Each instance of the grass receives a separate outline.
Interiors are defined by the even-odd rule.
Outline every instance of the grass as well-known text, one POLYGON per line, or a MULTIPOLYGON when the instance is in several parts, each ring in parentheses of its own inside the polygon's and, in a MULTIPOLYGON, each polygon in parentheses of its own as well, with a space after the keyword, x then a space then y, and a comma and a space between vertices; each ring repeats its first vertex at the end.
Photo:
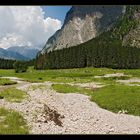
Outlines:
POLYGON ((38 85, 33 85, 29 87, 29 90, 35 90, 39 89, 44 90, 47 88, 47 85, 40 84, 38 85))
MULTIPOLYGON (((0 70, 0 76, 9 76, 18 77, 31 82, 42 82, 46 81, 66 83, 64 84, 54 84, 53 83, 52 88, 58 92, 65 93, 76 93, 87 94, 91 96, 91 100, 97 103, 100 107, 104 108, 113 112, 117 112, 121 110, 127 110, 128 114, 139 115, 140 115, 140 87, 136 86, 130 86, 123 84, 117 83, 116 80, 124 80, 135 77, 140 78, 140 69, 120 69, 98 68, 79 68, 69 69, 47 70, 34 70, 31 66, 26 73, 15 73, 14 70, 0 70), (98 82, 102 84, 107 85, 106 86, 98 90, 93 91, 89 89, 85 89, 81 87, 73 86, 72 86, 67 83, 86 83, 88 82, 98 82), (115 73, 124 73, 124 75, 129 75, 127 76, 116 77, 100 78, 94 78, 94 76, 102 76, 108 74, 113 74, 115 73)), ((33 90, 35 90, 38 88, 43 88, 45 87, 40 87, 40 85, 36 86, 32 86, 33 90)), ((4 99, 8 98, 9 94, 6 98, 4 99)), ((14 96, 11 98, 10 96, 11 100, 14 96)), ((136 83, 131 83, 134 84, 136 83)))
POLYGON ((63 93, 78 93, 90 95, 92 92, 91 90, 84 88, 76 86, 74 86, 66 84, 53 84, 52 87, 56 92, 63 93))
POLYGON ((116 70, 105 68, 99 69, 101 68, 83 68, 67 69, 49 70, 34 70, 31 66, 26 73, 15 73, 14 70, 0 70, 0 76, 10 76, 22 78, 27 81, 32 82, 42 82, 47 81, 58 82, 62 82, 66 83, 70 82, 79 83, 83 83, 93 81, 93 77, 97 75, 104 75, 108 73, 114 73, 118 70, 116 70))
POLYGON ((94 91, 91 97, 91 100, 95 102, 101 107, 105 109, 109 110, 116 113, 120 111, 121 110, 127 110, 128 114, 131 114, 140 116, 140 87, 130 86, 118 84, 114 84, 116 85, 110 85, 102 88, 96 91, 94 91))
MULTIPOLYGON (((91 68, 93 67, 86 68, 82 68, 66 69, 48 70, 34 70, 33 67, 30 67, 27 72, 23 73, 15 73, 15 71, 13 70, 6 70, 0 69, 0 76, 7 76, 18 77, 30 82, 43 82, 45 81, 58 82, 70 83, 68 82, 76 83, 82 83, 91 82, 95 80, 96 81, 100 79, 94 78, 94 76, 102 76, 106 74, 120 73, 124 73, 126 75, 132 75, 132 77, 139 77, 140 79, 140 69, 125 69, 117 70, 119 69, 101 68, 91 68)), ((102 80, 103 82, 107 82, 108 81, 104 79, 104 81, 102 80)))
POLYGON ((129 75, 133 75, 131 76, 140 78, 140 69, 124 69, 122 70, 118 70, 124 72, 124 74, 129 75))
POLYGON ((12 81, 6 78, 0 78, 0 85, 4 86, 5 85, 12 85, 18 83, 13 81, 12 81))
POLYGON ((19 113, 12 110, 7 110, 3 108, 0 108, 0 134, 28 134, 29 132, 28 133, 28 128, 25 120, 24 119, 19 113))
POLYGON ((140 85, 140 82, 130 82, 130 84, 131 84, 134 85, 132 84, 136 85, 140 85))
POLYGON ((91 97, 91 101, 92 101, 96 102, 99 106, 110 111, 117 113, 120 111, 125 110, 127 110, 127 113, 130 114, 136 115, 140 116, 140 87, 128 86, 127 85, 115 84, 109 85, 97 90, 86 89, 81 87, 73 86, 66 84, 53 84, 52 87, 55 90, 60 93, 79 93, 88 95, 91 97))
POLYGON ((23 91, 20 90, 13 87, 9 87, 11 88, 7 88, 0 92, 0 96, 4 98, 6 100, 10 102, 18 102, 19 103, 20 102, 27 97, 27 94, 23 91))
POLYGON ((126 80, 132 78, 129 76, 122 76, 116 77, 118 76, 114 76, 112 77, 107 77, 97 78, 93 78, 93 81, 102 83, 103 84, 116 84, 116 80, 126 80))
POLYGON ((118 80, 125 80, 130 79, 130 76, 122 76, 116 77, 118 76, 114 76, 112 77, 104 77, 101 79, 106 80, 111 80, 109 81, 118 80))

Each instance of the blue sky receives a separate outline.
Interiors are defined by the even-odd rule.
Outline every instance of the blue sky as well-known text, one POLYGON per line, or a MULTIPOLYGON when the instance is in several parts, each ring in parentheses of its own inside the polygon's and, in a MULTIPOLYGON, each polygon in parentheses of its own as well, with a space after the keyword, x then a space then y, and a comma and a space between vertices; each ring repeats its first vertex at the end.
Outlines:
POLYGON ((62 24, 63 23, 65 16, 68 11, 71 7, 72 6, 42 6, 42 7, 45 12, 45 16, 48 17, 55 18, 61 20, 62 24))

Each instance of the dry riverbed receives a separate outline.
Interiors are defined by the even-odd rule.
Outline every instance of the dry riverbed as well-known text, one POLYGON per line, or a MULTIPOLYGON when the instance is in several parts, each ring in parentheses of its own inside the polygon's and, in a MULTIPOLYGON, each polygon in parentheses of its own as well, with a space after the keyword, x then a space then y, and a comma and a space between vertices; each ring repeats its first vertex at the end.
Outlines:
MULTIPOLYGON (((12 103, 8 102, 3 99, 0 99, 0 106, 3 107, 13 109, 17 111, 22 113, 28 124, 30 129, 30 134, 140 134, 140 117, 124 114, 116 114, 106 110, 99 107, 93 102, 90 101, 90 97, 85 95, 79 94, 75 94, 71 93, 67 94, 58 93, 51 88, 52 82, 38 83, 31 83, 23 81, 20 79, 14 77, 10 80, 14 80, 19 83, 15 86, 21 90, 26 91, 30 98, 25 99, 20 103, 12 103), (38 89, 33 90, 29 87, 34 86, 40 85, 41 83, 47 87, 43 90, 38 88, 38 89)), ((92 88, 93 87, 97 87, 96 83, 92 83, 92 88)), ((83 84, 83 87, 91 85, 91 84, 83 84)))

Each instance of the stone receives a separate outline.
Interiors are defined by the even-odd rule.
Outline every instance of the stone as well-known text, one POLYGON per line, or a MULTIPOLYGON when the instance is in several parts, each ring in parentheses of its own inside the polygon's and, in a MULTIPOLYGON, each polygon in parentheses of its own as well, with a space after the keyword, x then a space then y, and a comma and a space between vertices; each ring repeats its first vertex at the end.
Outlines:
POLYGON ((41 53, 48 52, 54 50, 66 48, 80 44, 85 42, 93 38, 94 38, 103 32, 109 29, 112 25, 123 12, 124 6, 109 6, 95 5, 89 6, 73 6, 72 7, 68 12, 66 15, 66 17, 63 25, 61 29, 57 31, 56 32, 54 35, 49 38, 45 46, 41 52, 41 53))

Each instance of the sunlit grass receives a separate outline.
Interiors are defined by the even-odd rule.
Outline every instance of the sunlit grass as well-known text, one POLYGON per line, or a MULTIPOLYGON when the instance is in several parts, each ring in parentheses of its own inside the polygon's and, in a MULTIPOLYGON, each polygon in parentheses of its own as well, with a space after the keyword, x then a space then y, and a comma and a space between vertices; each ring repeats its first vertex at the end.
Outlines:
POLYGON ((56 92, 63 93, 77 93, 89 95, 92 93, 92 90, 91 90, 84 88, 76 86, 74 86, 66 84, 53 84, 52 87, 56 92))
POLYGON ((13 81, 12 81, 6 78, 0 78, 0 85, 4 86, 5 85, 12 85, 18 83, 13 81))
MULTIPOLYGON (((15 73, 14 70, 0 70, 0 76, 7 76, 18 77, 31 82, 46 82, 44 81, 58 82, 58 84, 54 84, 53 83, 52 88, 58 92, 65 93, 77 93, 86 94, 91 96, 91 100, 97 103, 100 107, 104 108, 113 112, 117 112, 121 110, 128 110, 128 114, 139 115, 140 115, 140 109, 139 111, 140 105, 140 87, 136 86, 130 86, 116 82, 118 80, 125 80, 136 77, 140 79, 140 69, 121 69, 97 68, 91 68, 93 67, 87 68, 68 69, 48 70, 34 70, 31 66, 26 73, 15 73), (85 89, 81 87, 68 85, 70 84, 68 83, 87 83, 90 82, 98 82, 105 85, 106 86, 102 88, 97 90, 89 89, 85 89), (117 73, 122 73, 127 76, 116 77, 116 76, 112 77, 96 78, 93 76, 103 76, 107 74, 114 74, 117 73), (64 84, 61 83, 66 83, 64 84)), ((40 88, 42 89, 47 87, 42 87, 38 85, 39 86, 32 86, 33 90, 40 88)), ((140 84, 138 83, 130 83, 133 84, 140 84)))
POLYGON ((113 84, 115 85, 110 85, 102 88, 98 90, 93 92, 91 100, 95 102, 101 107, 103 108, 117 113, 118 112, 121 110, 127 110, 128 114, 131 114, 140 116, 140 87, 117 84, 113 84))
POLYGON ((46 85, 40 84, 38 85, 31 85, 29 88, 29 90, 35 90, 39 89, 44 90, 49 87, 46 85))
POLYGON ((54 90, 60 93, 79 93, 83 94, 88 95, 91 97, 91 101, 92 101, 96 102, 99 106, 110 111, 117 113, 120 111, 125 110, 127 110, 128 115, 129 114, 136 115, 140 116, 140 87, 128 86, 129 85, 114 84, 110 85, 100 88, 93 90, 95 89, 86 89, 81 87, 68 85, 66 84, 53 84, 52 87, 54 90))
POLYGON ((17 112, 16 112, 12 110, 7 110, 3 108, 0 108, 0 134, 28 134, 29 132, 28 133, 28 128, 26 122, 22 116, 22 115, 17 112))
POLYGON ((13 87, 12 87, 5 89, 0 92, 0 96, 4 98, 6 100, 10 102, 20 102, 24 99, 27 98, 27 94, 23 91, 20 90, 13 87))
POLYGON ((100 68, 102 69, 96 68, 86 68, 68 69, 50 70, 35 70, 31 67, 30 67, 27 72, 23 73, 15 73, 14 70, 0 70, 0 76, 10 76, 22 78, 27 81, 32 82, 42 82, 46 81, 59 82, 66 82, 64 83, 70 82, 74 82, 76 83, 81 82, 83 83, 92 81, 93 77, 99 75, 104 75, 110 73, 114 73, 118 70, 116 70, 105 68, 100 68))

